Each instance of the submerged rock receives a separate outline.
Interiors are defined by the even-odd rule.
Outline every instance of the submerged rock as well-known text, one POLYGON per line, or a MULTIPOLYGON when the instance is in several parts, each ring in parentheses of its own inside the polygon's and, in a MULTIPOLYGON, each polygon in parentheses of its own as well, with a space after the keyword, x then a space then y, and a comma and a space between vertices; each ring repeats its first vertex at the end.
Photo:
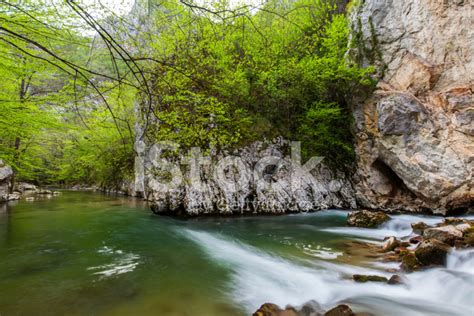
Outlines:
POLYGON ((445 226, 426 229, 423 234, 424 239, 435 239, 451 246, 454 246, 456 239, 459 239, 463 237, 463 233, 455 227, 452 225, 449 225, 445 226))
POLYGON ((347 224, 350 226, 369 228, 375 228, 385 222, 391 218, 385 213, 380 211, 376 212, 365 210, 360 211, 355 211, 348 214, 347 220, 347 224))
POLYGON ((424 265, 444 265, 446 262, 447 255, 450 250, 450 246, 438 240, 434 239, 426 239, 421 242, 418 246, 415 251, 416 258, 424 265))
POLYGON ((356 274, 354 275, 353 276, 353 280, 356 282, 362 283, 369 282, 388 282, 388 280, 386 277, 374 275, 362 275, 356 274))

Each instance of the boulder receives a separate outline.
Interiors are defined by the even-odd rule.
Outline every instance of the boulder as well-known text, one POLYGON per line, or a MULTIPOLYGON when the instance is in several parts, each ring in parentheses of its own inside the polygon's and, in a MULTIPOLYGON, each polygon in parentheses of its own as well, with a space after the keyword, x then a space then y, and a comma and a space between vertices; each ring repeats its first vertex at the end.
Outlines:
POLYGON ((374 275, 362 275, 356 274, 354 275, 353 276, 353 280, 356 282, 362 283, 371 282, 388 282, 388 280, 386 277, 374 275))
POLYGON ((423 222, 418 222, 416 223, 412 223, 411 226, 414 233, 417 234, 422 235, 425 229, 431 228, 430 227, 430 226, 423 222))
POLYGON ((324 314, 326 316, 353 316, 355 315, 351 308, 348 306, 343 304, 335 307, 324 314))
POLYGON ((386 239, 382 248, 383 251, 386 252, 392 251, 400 245, 400 243, 395 237, 391 236, 386 239))
POLYGON ((447 255, 450 250, 450 246, 436 239, 424 239, 418 246, 415 251, 416 258, 424 265, 444 265, 446 262, 447 255))
POLYGON ((449 225, 445 226, 426 229, 423 234, 424 239, 435 239, 451 246, 453 246, 456 240, 463 237, 463 233, 452 225, 449 225))
POLYGON ((347 220, 347 224, 350 226, 369 228, 375 228, 385 222, 391 218, 385 213, 380 211, 377 212, 365 210, 360 211, 355 211, 348 214, 347 220))
POLYGON ((282 309, 277 305, 270 303, 264 303, 254 314, 253 312, 253 316, 299 316, 297 311, 294 308, 290 307, 284 310, 282 309))
POLYGON ((409 253, 404 254, 402 258, 402 262, 400 267, 405 271, 410 272, 417 270, 421 267, 422 264, 419 261, 416 256, 413 252, 409 252, 409 253))
POLYGON ((401 277, 398 275, 392 275, 392 276, 388 281, 387 283, 391 285, 403 284, 401 277))

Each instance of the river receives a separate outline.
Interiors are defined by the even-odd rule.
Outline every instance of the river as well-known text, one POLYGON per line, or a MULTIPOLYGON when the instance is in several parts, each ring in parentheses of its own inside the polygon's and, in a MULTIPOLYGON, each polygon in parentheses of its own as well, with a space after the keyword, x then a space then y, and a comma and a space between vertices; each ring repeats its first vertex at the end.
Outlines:
POLYGON ((387 270, 397 266, 392 263, 384 263, 353 252, 347 243, 358 239, 379 244, 386 235, 403 237, 411 233, 410 223, 420 220, 433 224, 442 220, 436 217, 397 215, 380 229, 360 229, 345 227, 346 211, 326 211, 314 213, 271 217, 265 216, 222 218, 201 218, 182 220, 152 215, 144 203, 135 199, 84 192, 65 192, 58 196, 30 202, 25 200, 0 206, 0 315, 249 315, 265 302, 299 305, 314 299, 325 309, 346 301, 355 311, 366 311, 378 315, 473 315, 474 289, 474 254, 472 250, 454 251, 449 255, 447 267, 402 275, 405 285, 390 285, 378 283, 355 284, 350 278, 353 273, 392 276, 387 270))

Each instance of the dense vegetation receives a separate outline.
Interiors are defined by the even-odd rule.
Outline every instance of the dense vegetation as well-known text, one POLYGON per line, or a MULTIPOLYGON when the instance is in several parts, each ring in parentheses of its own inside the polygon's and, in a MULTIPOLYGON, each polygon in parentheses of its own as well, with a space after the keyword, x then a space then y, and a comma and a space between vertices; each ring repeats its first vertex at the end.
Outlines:
POLYGON ((361 69, 345 57, 349 43, 349 31, 344 11, 334 0, 269 1, 259 6, 251 5, 232 6, 222 1, 203 7, 196 3, 176 1, 137 2, 132 12, 124 16, 113 15, 103 9, 82 7, 71 1, 49 7, 37 0, 23 2, 19 5, 3 2, 0 14, 0 157, 12 165, 21 179, 43 183, 93 183, 111 186, 133 175, 135 123, 142 127, 138 134, 150 140, 172 139, 184 146, 198 146, 217 149, 240 146, 257 139, 280 136, 301 141, 306 154, 317 154, 329 157, 336 167, 347 165, 352 160, 351 121, 347 101, 353 91, 363 86, 370 86, 370 69, 361 69))

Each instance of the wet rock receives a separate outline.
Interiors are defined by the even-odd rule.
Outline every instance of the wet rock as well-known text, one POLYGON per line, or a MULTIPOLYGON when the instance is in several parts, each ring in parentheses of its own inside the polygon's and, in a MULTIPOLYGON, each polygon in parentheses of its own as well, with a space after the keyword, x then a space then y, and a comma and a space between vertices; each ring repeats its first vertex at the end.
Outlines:
POLYGON ((454 227, 461 232, 463 234, 467 233, 471 228, 472 227, 471 224, 467 223, 461 223, 463 224, 459 224, 454 227))
POLYGON ((306 303, 298 309, 298 315, 305 316, 315 316, 324 315, 324 311, 320 304, 316 301, 313 300, 306 303))
POLYGON ((398 254, 403 255, 409 252, 409 250, 405 247, 396 247, 394 250, 394 252, 398 254))
POLYGON ((470 233, 472 234, 469 234, 463 238, 463 241, 465 245, 470 247, 474 247, 474 234, 470 233))
POLYGON ((400 243, 395 237, 391 236, 392 237, 388 237, 384 243, 383 247, 382 248, 383 251, 386 252, 392 251, 400 245, 400 243))
POLYGON ((299 316, 298 312, 295 309, 291 307, 284 310, 282 309, 277 305, 270 303, 265 303, 252 315, 255 316, 299 316))
POLYGON ((391 285, 403 284, 401 277, 398 275, 393 275, 388 281, 387 283, 391 285))
POLYGON ((411 238, 410 237, 409 242, 412 244, 416 244, 420 243, 423 239, 423 237, 421 236, 415 236, 411 238))
POLYGON ((353 280, 356 282, 362 283, 371 282, 388 282, 388 280, 386 277, 374 275, 362 275, 356 274, 354 275, 353 276, 353 280))
POLYGON ((404 271, 411 272, 417 270, 421 267, 422 264, 419 261, 414 253, 410 252, 406 254, 402 257, 402 260, 401 267, 404 271))
POLYGON ((443 226, 446 225, 452 225, 461 224, 466 222, 466 220, 462 218, 450 217, 446 217, 448 218, 445 218, 442 224, 443 226))
POLYGON ((425 239, 420 243, 415 251, 416 258, 424 265, 445 265, 447 255, 450 249, 449 245, 446 244, 438 240, 434 239, 425 239))
POLYGON ((26 199, 26 201, 31 202, 35 200, 35 198, 33 197, 26 197, 25 201, 26 199))
POLYGON ((389 220, 391 218, 385 213, 380 211, 376 212, 365 210, 360 211, 355 211, 348 214, 347 220, 347 224, 350 226, 369 228, 374 228, 389 220))
POLYGON ((422 235, 425 229, 426 229, 430 228, 430 226, 423 222, 419 222, 415 223, 412 223, 411 226, 413 230, 414 233, 417 234, 422 235))
POLYGON ((355 315, 351 308, 348 306, 343 304, 335 307, 324 314, 326 316, 353 316, 355 315))
POLYGON ((451 246, 453 246, 456 240, 463 237, 463 233, 452 225, 449 225, 445 226, 426 229, 423 234, 424 239, 435 239, 451 246))

